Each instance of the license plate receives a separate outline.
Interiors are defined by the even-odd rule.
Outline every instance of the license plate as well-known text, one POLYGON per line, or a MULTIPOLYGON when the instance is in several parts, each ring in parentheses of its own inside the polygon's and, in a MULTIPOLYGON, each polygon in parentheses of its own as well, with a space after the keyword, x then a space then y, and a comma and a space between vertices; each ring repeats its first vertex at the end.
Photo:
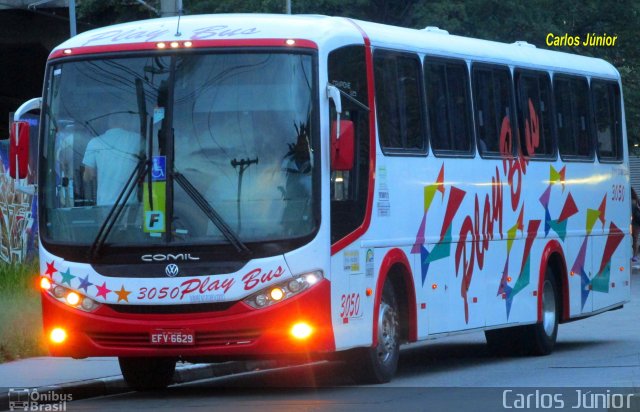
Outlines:
POLYGON ((155 330, 150 335, 150 340, 151 344, 156 345, 195 345, 195 333, 191 330, 155 330))

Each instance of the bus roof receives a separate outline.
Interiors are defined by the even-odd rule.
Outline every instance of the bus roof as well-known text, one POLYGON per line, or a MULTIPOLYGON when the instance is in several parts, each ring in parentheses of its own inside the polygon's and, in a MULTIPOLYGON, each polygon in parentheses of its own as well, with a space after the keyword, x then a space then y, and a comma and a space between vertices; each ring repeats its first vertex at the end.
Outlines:
POLYGON ((243 40, 247 41, 269 39, 302 39, 311 41, 321 48, 327 43, 333 47, 344 44, 363 43, 362 30, 370 40, 373 46, 437 55, 572 73, 578 73, 609 78, 620 78, 617 70, 605 60, 550 50, 539 49, 532 45, 520 42, 509 44, 448 34, 442 30, 417 30, 337 17, 314 15, 239 14, 213 14, 163 18, 138 21, 109 26, 81 33, 58 46, 52 52, 52 56, 58 56, 62 50, 83 47, 91 47, 98 50, 102 47, 106 47, 105 51, 116 51, 118 47, 133 44, 147 44, 154 45, 159 42, 213 40, 243 40))

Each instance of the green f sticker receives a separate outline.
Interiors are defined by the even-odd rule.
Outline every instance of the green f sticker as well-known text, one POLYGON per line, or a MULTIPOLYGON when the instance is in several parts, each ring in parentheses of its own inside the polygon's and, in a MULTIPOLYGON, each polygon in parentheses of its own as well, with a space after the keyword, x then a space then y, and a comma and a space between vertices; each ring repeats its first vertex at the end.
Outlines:
POLYGON ((144 218, 144 233, 158 233, 166 231, 165 217, 166 215, 166 181, 154 181, 151 185, 152 194, 149 197, 149 186, 145 183, 143 186, 144 218))

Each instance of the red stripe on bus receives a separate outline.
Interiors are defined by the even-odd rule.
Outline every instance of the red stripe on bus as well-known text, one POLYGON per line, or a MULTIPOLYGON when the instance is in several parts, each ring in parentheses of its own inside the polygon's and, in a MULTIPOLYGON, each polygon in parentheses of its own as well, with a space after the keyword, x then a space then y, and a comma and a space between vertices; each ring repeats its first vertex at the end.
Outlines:
POLYGON ((376 140, 375 103, 375 94, 373 62, 370 39, 364 30, 350 19, 346 19, 350 22, 359 30, 363 37, 365 48, 365 54, 367 77, 368 100, 369 106, 370 140, 369 154, 370 156, 369 167, 369 182, 365 215, 363 223, 357 228, 343 238, 339 240, 331 246, 331 255, 334 255, 355 241, 367 231, 370 225, 373 205, 373 197, 375 180, 376 140))
MULTIPOLYGON (((566 262, 562 247, 557 240, 553 240, 548 242, 544 249, 540 260, 541 262, 539 274, 537 301, 537 318, 538 322, 542 322, 542 307, 543 285, 547 266, 548 266, 550 256, 554 253, 558 253, 560 255, 563 264, 561 269, 561 273, 556 273, 562 283, 562 290, 563 294, 562 299, 563 306, 562 311, 561 322, 569 319, 570 315, 570 302, 568 278, 566 270, 566 262)), ((528 234, 528 236, 535 236, 538 234, 528 234)))
POLYGON ((373 325, 373 329, 372 346, 377 346, 377 330, 379 312, 377 309, 380 304, 383 290, 387 277, 393 266, 397 264, 404 267, 403 278, 406 288, 405 290, 406 294, 408 322, 408 341, 413 342, 417 340, 417 316, 416 295, 411 268, 406 254, 400 248, 393 248, 387 252, 382 261, 376 286, 376 292, 374 302, 373 325))

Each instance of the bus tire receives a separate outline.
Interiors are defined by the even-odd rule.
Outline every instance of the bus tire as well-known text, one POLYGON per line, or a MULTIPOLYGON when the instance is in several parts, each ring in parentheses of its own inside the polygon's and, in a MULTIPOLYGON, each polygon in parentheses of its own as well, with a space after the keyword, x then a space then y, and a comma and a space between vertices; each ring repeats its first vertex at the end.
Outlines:
POLYGON ((361 348, 354 351, 347 362, 353 377, 358 383, 376 384, 389 382, 395 374, 398 365, 400 336, 399 313, 393 286, 388 280, 384 286, 381 300, 378 308, 377 343, 376 347, 361 348))
POLYGON ((163 389, 173 382, 176 364, 176 360, 172 358, 141 358, 119 357, 119 363, 122 374, 127 384, 134 389, 140 391, 163 389))
POLYGON ((552 352, 556 342, 557 336, 560 312, 559 308, 560 304, 559 291, 554 274, 551 268, 547 268, 541 293, 542 315, 541 322, 531 325, 525 327, 527 347, 526 349, 529 354, 539 356, 547 355, 552 352))

